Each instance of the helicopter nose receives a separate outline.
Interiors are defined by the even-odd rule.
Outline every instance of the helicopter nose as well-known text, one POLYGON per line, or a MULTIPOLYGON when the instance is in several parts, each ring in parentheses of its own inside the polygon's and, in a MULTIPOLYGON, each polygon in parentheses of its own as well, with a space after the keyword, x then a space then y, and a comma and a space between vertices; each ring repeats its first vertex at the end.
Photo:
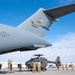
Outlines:
POLYGON ((30 63, 28 62, 26 62, 25 65, 30 65, 30 63))
POLYGON ((29 63, 27 62, 24 64, 27 65, 29 63))

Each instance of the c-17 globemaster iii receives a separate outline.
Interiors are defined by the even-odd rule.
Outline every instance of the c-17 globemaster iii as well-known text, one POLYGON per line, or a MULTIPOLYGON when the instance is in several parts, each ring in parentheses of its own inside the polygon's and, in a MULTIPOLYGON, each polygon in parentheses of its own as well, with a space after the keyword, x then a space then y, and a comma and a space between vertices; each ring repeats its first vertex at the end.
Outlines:
POLYGON ((39 10, 26 20, 17 27, 13 27, 2 24, 0 24, 0 54, 1 54, 17 51, 24 51, 35 50, 39 48, 42 48, 47 47, 53 45, 51 44, 45 40, 44 41, 43 37, 49 30, 49 28, 53 22, 53 21, 57 21, 57 18, 59 18, 70 13, 75 12, 75 3, 73 4, 68 5, 55 8, 46 10, 42 8, 39 9, 39 10))

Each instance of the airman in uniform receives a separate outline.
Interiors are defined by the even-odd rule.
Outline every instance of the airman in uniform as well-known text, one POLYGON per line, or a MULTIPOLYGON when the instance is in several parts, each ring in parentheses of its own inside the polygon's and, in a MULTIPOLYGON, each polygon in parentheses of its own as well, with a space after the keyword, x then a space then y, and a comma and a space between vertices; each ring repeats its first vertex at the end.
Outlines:
POLYGON ((62 68, 64 71, 64 64, 62 64, 62 68))
POLYGON ((72 64, 72 72, 74 69, 74 64, 72 64))
POLYGON ((40 60, 37 64, 38 70, 38 72, 41 72, 41 65, 40 60))
POLYGON ((36 72, 36 63, 34 59, 33 66, 33 72, 36 72))
POLYGON ((65 65, 66 69, 67 71, 68 69, 68 64, 65 65))
POLYGON ((11 69, 10 65, 11 67, 11 62, 12 61, 8 60, 8 71, 9 73, 11 69))
POLYGON ((22 69, 22 64, 20 62, 19 67, 20 72, 22 69))
POLYGON ((22 64, 20 64, 22 63, 18 64, 19 71, 23 70, 22 69, 22 64))
POLYGON ((2 64, 0 64, 0 71, 2 67, 2 64))
POLYGON ((10 67, 11 72, 12 70, 12 62, 11 60, 10 67))

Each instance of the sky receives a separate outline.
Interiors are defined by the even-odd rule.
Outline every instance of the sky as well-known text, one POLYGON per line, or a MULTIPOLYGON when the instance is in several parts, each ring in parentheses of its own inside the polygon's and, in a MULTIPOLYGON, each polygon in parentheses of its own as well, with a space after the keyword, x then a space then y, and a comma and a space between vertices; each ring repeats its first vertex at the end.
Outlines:
MULTIPOLYGON (((74 62, 75 64, 75 58, 74 60, 75 54, 75 13, 71 13, 71 14, 64 16, 60 18, 58 18, 59 21, 58 22, 54 22, 51 26, 49 32, 45 35, 44 39, 51 43, 52 45, 51 47, 39 49, 35 51, 19 52, 15 52, 2 55, 0 55, 0 63, 1 61, 4 62, 8 61, 8 59, 11 59, 12 61, 16 61, 20 62, 21 61, 25 62, 26 61, 32 57, 33 57, 34 54, 38 53, 46 55, 43 57, 45 57, 49 60, 55 60, 57 56, 60 56, 61 57, 61 61, 64 62, 74 62)), ((53 8, 69 4, 75 3, 75 0, 0 0, 0 22, 1 24, 5 24, 11 26, 16 27, 20 24, 25 20, 35 13, 39 8, 50 9, 48 8, 53 8)))

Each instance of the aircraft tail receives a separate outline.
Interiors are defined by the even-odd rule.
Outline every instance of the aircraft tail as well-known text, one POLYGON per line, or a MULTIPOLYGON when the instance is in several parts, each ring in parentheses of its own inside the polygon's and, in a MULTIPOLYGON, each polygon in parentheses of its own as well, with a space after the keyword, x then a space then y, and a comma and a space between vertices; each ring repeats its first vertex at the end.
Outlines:
POLYGON ((50 25, 54 22, 52 21, 59 21, 56 19, 65 15, 69 14, 73 12, 75 12, 75 3, 73 4, 68 5, 55 8, 46 10, 42 8, 41 8, 34 14, 29 18, 21 24, 18 26, 18 28, 26 30, 35 34, 42 37, 46 34, 49 30, 50 25))
POLYGON ((41 7, 38 11, 29 18, 23 22, 23 23, 18 26, 18 28, 26 30, 33 33, 42 37, 49 31, 49 28, 52 23, 52 21, 50 17, 42 11, 44 11, 43 7, 42 9, 41 7))

